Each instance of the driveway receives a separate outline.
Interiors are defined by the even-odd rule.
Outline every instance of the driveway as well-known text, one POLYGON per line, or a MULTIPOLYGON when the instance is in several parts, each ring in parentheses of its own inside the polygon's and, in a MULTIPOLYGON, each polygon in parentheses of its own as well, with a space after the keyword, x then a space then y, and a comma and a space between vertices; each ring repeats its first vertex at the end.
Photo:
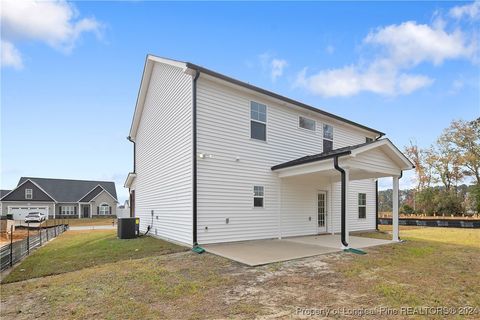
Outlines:
MULTIPOLYGON (((287 238, 283 239, 259 240, 229 243, 203 245, 206 251, 250 266, 255 266, 313 256, 323 254, 342 251, 341 246, 340 235, 318 235, 316 236, 308 236, 287 238)), ((350 247, 358 249, 367 248, 373 246, 389 244, 393 241, 350 236, 350 247)))

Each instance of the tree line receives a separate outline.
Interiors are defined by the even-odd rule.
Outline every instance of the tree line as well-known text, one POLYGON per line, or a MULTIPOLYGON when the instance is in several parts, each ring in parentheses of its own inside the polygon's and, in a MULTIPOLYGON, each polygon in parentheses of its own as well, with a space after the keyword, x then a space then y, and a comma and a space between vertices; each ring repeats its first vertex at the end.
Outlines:
MULTIPOLYGON (((426 148, 420 148, 415 141, 411 141, 404 151, 407 156, 415 166, 415 188, 407 190, 401 190, 399 196, 401 205, 400 209, 401 213, 411 214, 416 213, 430 215, 457 215, 480 212, 480 118, 471 121, 455 120, 442 133, 432 145, 426 148)), ((379 191, 379 211, 391 211, 392 190, 379 191)))

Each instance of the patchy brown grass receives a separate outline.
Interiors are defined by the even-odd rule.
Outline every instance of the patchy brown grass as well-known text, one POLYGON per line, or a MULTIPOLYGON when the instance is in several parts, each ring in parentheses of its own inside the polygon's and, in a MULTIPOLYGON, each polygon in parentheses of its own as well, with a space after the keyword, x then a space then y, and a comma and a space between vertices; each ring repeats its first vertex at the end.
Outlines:
MULTIPOLYGON (((368 248, 367 255, 357 255, 349 253, 335 253, 252 268, 209 254, 198 255, 191 252, 184 252, 132 260, 125 260, 95 266, 69 273, 2 285, 2 319, 83 319, 87 318, 116 319, 223 319, 227 318, 244 319, 290 319, 296 316, 297 308, 319 308, 340 309, 415 306, 440 306, 444 307, 480 306, 480 247, 447 243, 407 237, 407 242, 368 248)), ((371 319, 405 319, 403 314, 364 317, 371 319)), ((468 239, 471 233, 479 230, 458 231, 457 238, 468 239)), ((437 233, 437 238, 441 238, 444 230, 436 227, 437 233)), ((472 315, 470 319, 476 319, 479 315, 472 315)), ((345 318, 340 315, 333 318, 345 318)), ((350 315, 346 318, 358 318, 350 315)))

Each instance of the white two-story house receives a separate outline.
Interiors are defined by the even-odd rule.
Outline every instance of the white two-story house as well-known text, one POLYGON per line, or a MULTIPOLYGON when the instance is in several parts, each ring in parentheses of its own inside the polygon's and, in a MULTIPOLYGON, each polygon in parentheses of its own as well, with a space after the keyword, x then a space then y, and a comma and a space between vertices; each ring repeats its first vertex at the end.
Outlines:
POLYGON ((349 232, 376 229, 377 199, 376 180, 381 177, 393 177, 394 197, 394 240, 398 240, 398 180, 403 171, 413 167, 410 161, 379 131, 193 64, 148 55, 129 136, 134 145, 134 171, 128 175, 124 186, 130 189, 131 214, 140 218, 140 230, 154 236, 187 245, 203 244, 333 233, 342 234, 339 246, 348 247, 349 232))

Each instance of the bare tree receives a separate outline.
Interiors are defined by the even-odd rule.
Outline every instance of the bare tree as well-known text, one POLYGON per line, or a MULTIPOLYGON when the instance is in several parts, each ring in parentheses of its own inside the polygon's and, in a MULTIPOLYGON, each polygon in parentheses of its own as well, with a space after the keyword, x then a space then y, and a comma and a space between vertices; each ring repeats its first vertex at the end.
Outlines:
POLYGON ((471 176, 476 180, 476 184, 480 186, 480 117, 472 121, 466 121, 458 120, 451 123, 450 127, 446 129, 446 135, 453 145, 453 149, 460 157, 460 161, 465 170, 463 173, 467 176, 471 176))
POLYGON ((431 155, 434 149, 423 149, 419 148, 416 142, 411 140, 410 145, 405 148, 405 153, 413 163, 415 166, 416 179, 417 185, 416 190, 422 190, 427 187, 434 183, 433 166, 434 159, 431 155))

